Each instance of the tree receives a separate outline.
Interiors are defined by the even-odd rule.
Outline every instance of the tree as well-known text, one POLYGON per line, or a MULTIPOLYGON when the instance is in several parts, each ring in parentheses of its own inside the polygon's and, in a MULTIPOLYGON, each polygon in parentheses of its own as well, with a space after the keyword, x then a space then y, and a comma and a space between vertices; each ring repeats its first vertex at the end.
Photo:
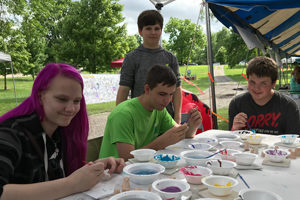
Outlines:
POLYGON ((254 49, 249 51, 246 45, 240 36, 232 30, 229 38, 227 39, 224 47, 226 48, 227 54, 228 64, 231 68, 232 67, 238 64, 240 61, 244 60, 248 60, 256 55, 254 49))
POLYGON ((72 64, 75 66, 81 66, 83 69, 92 73, 101 72, 108 70, 111 70, 109 65, 112 60, 123 57, 129 49, 127 41, 123 39, 126 38, 126 25, 119 25, 124 20, 121 13, 123 6, 116 1, 118 0, 83 0, 79 2, 72 2, 69 12, 59 24, 60 38, 56 40, 54 47, 55 51, 58 55, 57 60, 67 62, 72 64))
POLYGON ((57 23, 66 11, 68 5, 71 0, 60 0, 56 1, 50 0, 31 0, 27 2, 26 8, 22 14, 23 18, 22 20, 21 27, 22 32, 25 36, 27 44, 27 50, 31 55, 29 60, 30 64, 27 68, 22 70, 22 74, 31 74, 33 78, 47 62, 54 60, 50 50, 52 45, 52 40, 57 37, 56 30, 57 23), (48 58, 49 54, 52 57, 48 58))
POLYGON ((199 48, 203 50, 205 45, 205 37, 200 26, 197 30, 196 28, 196 24, 192 23, 191 20, 187 19, 183 20, 177 18, 171 17, 168 23, 165 27, 164 32, 170 34, 169 38, 169 42, 167 46, 167 49, 175 53, 179 62, 182 63, 187 63, 190 51, 190 49, 192 45, 192 39, 193 41, 195 31, 196 31, 194 45, 192 52, 193 53, 195 52, 194 48, 199 48))
MULTIPOLYGON (((26 50, 26 42, 23 36, 19 30, 17 26, 18 24, 18 20, 22 14, 26 4, 26 0, 0 0, 0 50, 10 55, 13 62, 14 72, 19 72, 24 67, 28 66, 28 59, 30 55, 26 50)), ((1 62, 0 70, 0 74, 4 75, 4 89, 7 90, 6 81, 6 74, 10 73, 10 71, 7 71, 8 66, 1 62)))
POLYGON ((127 53, 137 48, 140 44, 139 45, 137 34, 133 35, 131 35, 127 36, 126 40, 128 47, 128 51, 127 53))
POLYGON ((230 33, 229 29, 228 29, 225 27, 223 27, 221 31, 217 32, 212 34, 212 47, 213 55, 215 56, 215 60, 216 62, 225 63, 227 62, 227 57, 226 50, 225 45, 226 47, 226 42, 229 41, 230 33), (217 56, 218 54, 218 58, 217 56))
POLYGON ((227 52, 224 46, 221 46, 218 50, 215 56, 215 61, 223 64, 226 63, 226 59, 227 61, 226 56, 227 52))

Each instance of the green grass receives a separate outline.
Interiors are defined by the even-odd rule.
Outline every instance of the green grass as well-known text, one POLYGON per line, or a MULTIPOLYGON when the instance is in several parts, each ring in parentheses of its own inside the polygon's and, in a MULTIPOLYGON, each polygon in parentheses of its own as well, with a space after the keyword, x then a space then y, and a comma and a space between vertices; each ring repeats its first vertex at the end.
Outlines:
MULTIPOLYGON (((197 86, 203 91, 209 87, 210 86, 210 82, 208 76, 208 66, 206 65, 192 65, 187 67, 189 68, 187 69, 191 70, 191 75, 196 75, 196 80, 189 80, 192 82, 197 86)), ((182 80, 182 88, 192 92, 197 95, 201 94, 200 93, 196 87, 189 84, 182 80)), ((183 76, 185 75, 186 67, 187 66, 180 66, 179 68, 181 76, 183 76)))
MULTIPOLYGON (((217 118, 218 128, 218 129, 223 130, 228 130, 228 123, 225 121, 219 118, 217 118)), ((224 118, 229 120, 228 117, 228 107, 223 107, 225 108, 217 109, 217 114, 223 117, 224 118)))
POLYGON ((106 112, 110 112, 114 109, 116 105, 115 101, 111 101, 113 102, 109 102, 94 104, 89 104, 87 105, 87 109, 88 115, 98 114, 101 113, 106 112))
POLYGON ((241 84, 246 85, 247 85, 247 81, 244 77, 243 75, 242 77, 242 73, 246 75, 246 66, 241 66, 239 65, 232 68, 229 68, 228 65, 225 65, 224 70, 225 75, 229 77, 233 80, 241 84))
MULTIPOLYGON (((14 94, 14 90, 13 83, 11 76, 7 77, 7 90, 4 90, 4 78, 0 78, 0 116, 13 108, 17 106, 16 105, 14 94)), ((15 77, 16 93, 17 101, 18 105, 26 98, 30 95, 33 82, 32 78, 28 76, 24 77, 15 77)))
MULTIPOLYGON (((16 106, 14 94, 13 82, 11 77, 7 77, 7 90, 4 90, 4 79, 0 78, 0 114, 1 115, 12 109, 16 106)), ((15 80, 17 101, 18 105, 26 98, 30 95, 33 83, 33 81, 31 77, 16 77, 15 80)), ((91 104, 87 105, 87 110, 89 115, 105 112, 109 112, 112 111, 115 106, 115 101, 111 102, 95 104, 91 104)))

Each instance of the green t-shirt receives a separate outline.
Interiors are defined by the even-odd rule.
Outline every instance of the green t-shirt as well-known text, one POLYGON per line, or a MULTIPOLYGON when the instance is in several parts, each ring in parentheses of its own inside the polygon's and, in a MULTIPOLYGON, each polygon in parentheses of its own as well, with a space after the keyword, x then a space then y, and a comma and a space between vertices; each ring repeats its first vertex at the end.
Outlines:
POLYGON ((100 158, 103 158, 111 156, 115 157, 119 157, 115 142, 127 143, 133 145, 134 145, 135 149, 138 149, 148 144, 154 140, 159 136, 174 126, 176 123, 164 108, 162 111, 154 110, 151 112, 147 111, 141 104, 137 98, 132 98, 134 99, 127 100, 118 105, 110 114, 108 117, 100 152, 100 158))

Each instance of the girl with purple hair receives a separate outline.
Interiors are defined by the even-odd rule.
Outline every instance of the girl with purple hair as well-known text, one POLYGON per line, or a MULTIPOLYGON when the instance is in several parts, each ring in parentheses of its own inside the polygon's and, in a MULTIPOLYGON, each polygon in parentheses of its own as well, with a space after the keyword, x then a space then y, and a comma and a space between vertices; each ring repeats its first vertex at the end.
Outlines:
POLYGON ((85 102, 83 94, 83 81, 79 73, 74 67, 64 64, 49 64, 43 68, 37 76, 34 82, 31 95, 18 106, 0 117, 0 194, 1 200, 8 199, 57 199, 75 193, 81 192, 89 189, 99 182, 104 173, 104 169, 109 169, 109 173, 115 172, 120 173, 125 165, 123 160, 110 157, 85 164, 88 130, 88 120, 85 102))

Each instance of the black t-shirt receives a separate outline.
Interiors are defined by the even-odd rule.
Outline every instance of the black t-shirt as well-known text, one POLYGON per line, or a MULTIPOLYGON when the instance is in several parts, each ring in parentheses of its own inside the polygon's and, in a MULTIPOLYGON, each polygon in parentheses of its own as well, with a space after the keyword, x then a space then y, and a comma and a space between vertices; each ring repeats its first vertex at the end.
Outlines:
POLYGON ((248 121, 250 125, 257 133, 261 133, 274 135, 287 134, 300 134, 300 118, 299 109, 297 105, 294 100, 287 96, 275 91, 274 95, 269 102, 262 106, 257 105, 252 98, 249 92, 244 93, 237 96, 230 102, 229 109, 229 130, 231 130, 233 124, 233 120, 236 115, 241 112, 245 113, 248 117, 248 121))

